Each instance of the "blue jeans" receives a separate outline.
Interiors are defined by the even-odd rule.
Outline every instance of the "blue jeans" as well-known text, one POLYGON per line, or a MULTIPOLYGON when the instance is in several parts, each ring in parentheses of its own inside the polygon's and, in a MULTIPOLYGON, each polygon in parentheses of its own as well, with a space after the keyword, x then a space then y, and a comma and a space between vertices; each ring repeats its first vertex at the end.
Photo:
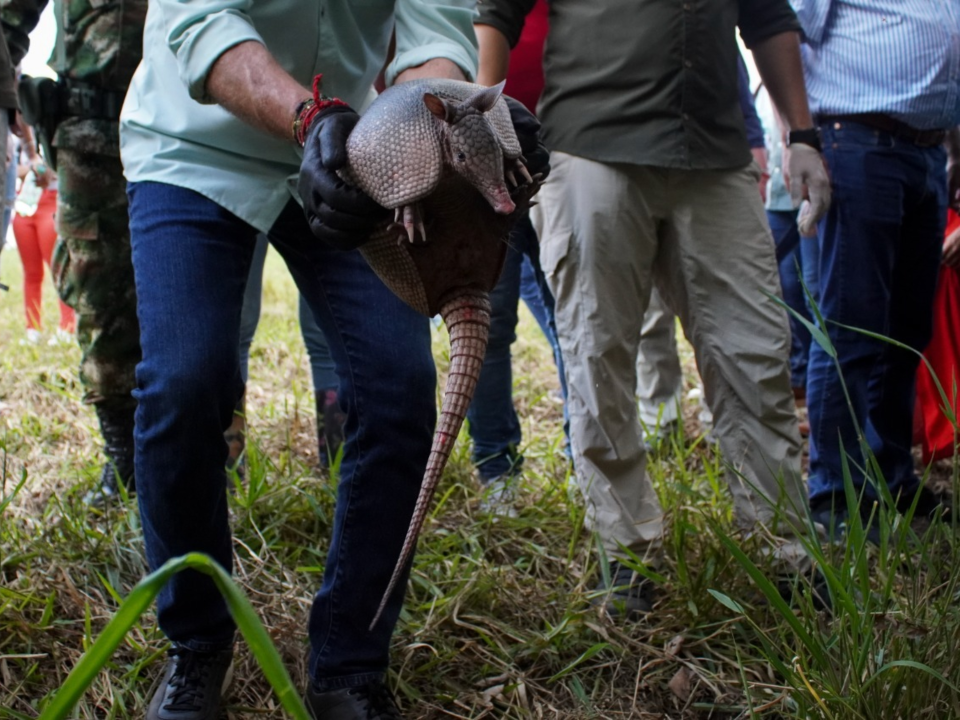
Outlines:
POLYGON ((872 481, 885 482, 892 495, 915 492, 917 481, 910 453, 917 355, 880 340, 840 327, 838 323, 887 336, 917 350, 923 350, 931 335, 933 298, 937 282, 946 211, 945 151, 940 147, 923 149, 866 126, 844 122, 822 125, 823 146, 833 185, 833 204, 819 226, 819 302, 829 336, 837 352, 837 365, 816 342, 812 346, 808 370, 808 403, 811 427, 809 492, 811 500, 843 490, 842 453, 848 454, 854 484, 872 501, 878 496, 872 481), (857 441, 859 427, 878 463, 884 479, 868 473, 857 441), (848 407, 837 366, 848 391, 853 412, 848 407))
MULTIPOLYGON (((782 256, 779 262, 779 273, 783 298, 789 308, 807 320, 811 318, 801 280, 803 269, 803 258, 801 250, 801 243, 814 244, 812 239, 801 239, 796 224, 797 211, 768 211, 767 215, 771 230, 778 249, 778 257, 782 256), (786 250, 785 254, 780 253, 781 245, 786 250)), ((791 335, 790 365, 791 373, 791 384, 793 388, 806 388, 807 368, 811 339, 811 334, 804 324, 791 313, 789 319, 791 335)))
MULTIPOLYGON (((522 457, 517 449, 522 439, 520 424, 513 403, 511 344, 516 340, 517 312, 521 289, 521 270, 524 259, 528 257, 533 264, 533 273, 539 286, 545 320, 548 330, 552 325, 552 312, 553 300, 539 265, 539 245, 530 220, 525 215, 511 231, 502 275, 491 293, 491 328, 487 350, 475 394, 467 414, 470 435, 473 441, 473 459, 482 482, 488 482, 499 477, 518 473, 522 464, 522 457)), ((547 336, 558 358, 556 335, 554 331, 547 336)))
MULTIPOLYGON (((299 205, 291 201, 269 233, 328 339, 340 379, 341 399, 347 414, 345 445, 330 547, 322 584, 314 599, 309 624, 311 678, 320 690, 357 685, 382 676, 387 666, 390 636, 401 608, 406 582, 401 582, 390 599, 385 615, 372 632, 367 630, 400 551, 427 459, 435 420, 435 376, 428 322, 390 293, 357 252, 343 253, 327 249, 311 235, 299 205)), ((131 233, 143 357, 137 368, 136 472, 147 559, 152 570, 171 558, 193 551, 208 553, 225 568, 231 569, 232 547, 227 508, 225 465, 228 450, 221 434, 229 426, 241 387, 238 352, 241 305, 256 241, 256 230, 213 202, 192 191, 160 183, 144 182, 129 185, 131 233)), ((222 648, 231 644, 235 628, 225 604, 209 577, 189 570, 174 577, 158 597, 158 624, 171 640, 198 651, 222 648)))
MULTIPOLYGON (((245 384, 248 379, 250 349, 259 322, 261 309, 263 274, 268 245, 267 237, 261 234, 258 236, 244 297, 241 315, 240 336, 240 373, 245 384)), ((298 311, 300 328, 310 362, 313 387, 316 393, 337 388, 337 376, 332 356, 327 342, 315 320, 307 302, 301 293, 298 302, 298 311)))

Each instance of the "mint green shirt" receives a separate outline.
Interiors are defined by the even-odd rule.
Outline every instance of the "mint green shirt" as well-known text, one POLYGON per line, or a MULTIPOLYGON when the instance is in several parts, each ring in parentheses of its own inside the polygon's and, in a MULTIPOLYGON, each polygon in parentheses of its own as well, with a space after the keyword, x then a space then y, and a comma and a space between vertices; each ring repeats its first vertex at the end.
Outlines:
POLYGON ((286 71, 308 88, 315 74, 323 73, 323 94, 339 97, 361 112, 374 97, 373 83, 386 58, 392 31, 396 28, 396 53, 385 74, 388 86, 404 70, 438 57, 453 61, 471 78, 476 76, 477 54, 474 30, 475 0, 150 0, 144 35, 144 57, 132 80, 121 115, 121 154, 127 179, 132 182, 155 181, 187 188, 206 196, 261 231, 268 231, 295 191, 302 151, 291 140, 276 139, 247 125, 205 97, 206 78, 215 61, 230 47, 249 40, 263 43, 286 71))

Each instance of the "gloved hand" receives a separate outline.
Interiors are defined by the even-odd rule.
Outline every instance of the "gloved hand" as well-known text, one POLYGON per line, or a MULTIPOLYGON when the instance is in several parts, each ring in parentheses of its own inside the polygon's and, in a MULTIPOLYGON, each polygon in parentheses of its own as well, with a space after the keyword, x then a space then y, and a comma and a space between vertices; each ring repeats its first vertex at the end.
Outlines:
POLYGON ((790 193, 794 205, 798 207, 805 198, 809 200, 809 211, 798 214, 798 228, 801 235, 808 236, 816 233, 816 225, 829 209, 831 198, 831 186, 821 154, 813 147, 800 143, 794 143, 789 146, 788 171, 790 193))
POLYGON ((550 172, 549 153, 541 141, 540 130, 541 126, 539 120, 522 103, 511 97, 504 95, 503 98, 509 109, 512 122, 520 144, 525 166, 531 175, 542 174, 544 181, 550 172))
POLYGON ((347 105, 336 105, 319 112, 308 128, 298 185, 298 189, 310 228, 317 238, 340 250, 354 250, 368 240, 376 227, 390 216, 390 211, 378 204, 361 189, 345 182, 336 171, 347 163, 346 140, 359 119, 359 115, 347 105))

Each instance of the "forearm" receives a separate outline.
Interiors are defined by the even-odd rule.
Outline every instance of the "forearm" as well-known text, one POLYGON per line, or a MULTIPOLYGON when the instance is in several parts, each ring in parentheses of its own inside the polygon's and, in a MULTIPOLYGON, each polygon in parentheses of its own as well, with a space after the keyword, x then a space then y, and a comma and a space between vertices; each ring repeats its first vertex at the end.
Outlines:
POLYGON ((949 165, 960 163, 960 127, 955 127, 947 132, 945 145, 948 153, 949 165))
POLYGON ((467 80, 466 76, 458 65, 450 60, 443 58, 437 58, 415 67, 409 68, 398 74, 395 80, 395 84, 423 78, 441 78, 459 80, 467 80))
POLYGON ((292 140, 292 125, 298 104, 312 96, 311 91, 301 85, 284 70, 260 42, 249 41, 234 46, 222 54, 210 70, 206 84, 206 92, 214 101, 245 122, 262 131, 284 139, 292 140))
POLYGON ((480 24, 475 26, 479 47, 479 62, 478 83, 487 86, 495 85, 506 78, 509 65, 510 48, 506 37, 501 31, 489 25, 480 24))
POLYGON ((788 129, 793 130, 805 129, 813 127, 805 86, 799 47, 799 35, 795 32, 784 32, 770 37, 754 46, 753 51, 755 62, 776 109, 788 129))

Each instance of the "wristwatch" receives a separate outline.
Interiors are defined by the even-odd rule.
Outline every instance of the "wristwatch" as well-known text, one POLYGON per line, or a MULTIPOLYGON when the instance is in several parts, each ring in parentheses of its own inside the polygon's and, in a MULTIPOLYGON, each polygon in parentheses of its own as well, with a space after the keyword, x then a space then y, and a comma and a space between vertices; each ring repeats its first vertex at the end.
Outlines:
POLYGON ((814 127, 800 130, 792 130, 788 133, 787 140, 787 147, 791 146, 795 144, 805 144, 813 148, 818 152, 822 152, 822 147, 819 128, 814 127))

